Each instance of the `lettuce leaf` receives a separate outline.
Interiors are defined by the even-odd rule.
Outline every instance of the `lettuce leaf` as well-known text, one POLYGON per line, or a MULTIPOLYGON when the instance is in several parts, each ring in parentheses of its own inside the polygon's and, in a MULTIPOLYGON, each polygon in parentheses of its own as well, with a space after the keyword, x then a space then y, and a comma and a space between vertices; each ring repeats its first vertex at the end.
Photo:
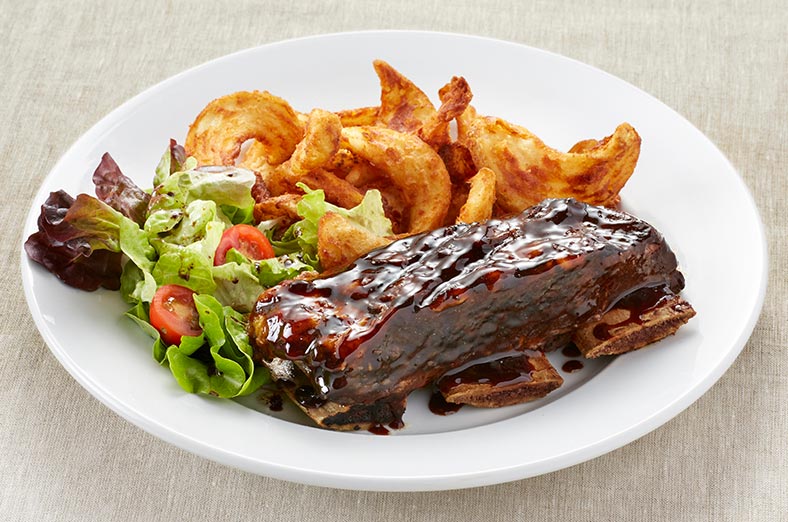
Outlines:
POLYGON ((95 186, 95 191, 98 198, 139 225, 144 223, 150 199, 150 195, 137 186, 131 179, 125 176, 109 153, 105 153, 94 173, 92 179, 95 186))
POLYGON ((248 170, 231 166, 212 166, 195 168, 190 170, 173 173, 156 186, 149 208, 149 215, 161 208, 180 208, 192 201, 197 200, 213 201, 218 205, 224 205, 246 210, 253 207, 254 201, 251 195, 251 189, 257 180, 254 173, 248 170))
POLYGON ((166 346, 161 340, 158 331, 150 325, 146 306, 141 302, 126 314, 154 339, 153 356, 160 364, 168 366, 179 385, 187 392, 206 394, 224 398, 230 398, 250 394, 271 379, 266 369, 255 365, 252 358, 253 352, 246 331, 248 325, 245 316, 226 306, 222 306, 213 296, 199 294, 194 297, 203 333, 195 337, 184 337, 179 345, 166 346))
POLYGON ((155 170, 154 183, 154 187, 159 185, 172 174, 178 172, 191 170, 197 166, 197 162, 195 158, 191 157, 187 157, 184 147, 178 144, 174 139, 170 139, 170 143, 168 148, 162 156, 155 170))
POLYGON ((259 295, 266 289, 288 279, 292 279, 302 272, 315 269, 310 265, 302 262, 296 254, 291 254, 263 260, 250 260, 235 249, 230 249, 227 253, 226 262, 222 265, 213 267, 213 278, 216 284, 214 295, 221 303, 243 313, 250 312, 259 295))
POLYGON ((38 221, 38 231, 30 236, 25 244, 25 251, 32 260, 40 264, 70 286, 93 292, 100 287, 114 290, 120 289, 121 261, 120 228, 124 222, 129 220, 106 204, 86 194, 81 194, 75 199, 63 190, 51 193, 42 206, 38 221))
POLYGON ((319 261, 317 253, 318 225, 320 219, 328 212, 332 212, 342 215, 358 226, 368 230, 375 235, 386 236, 393 235, 391 222, 385 215, 381 193, 374 189, 366 192, 360 204, 350 209, 339 207, 325 201, 325 195, 323 190, 312 190, 301 182, 296 185, 306 193, 297 205, 297 212, 303 219, 290 226, 278 241, 271 241, 277 254, 294 253, 301 253, 301 259, 315 268, 319 268, 319 261))
POLYGON ((27 239, 24 245, 25 252, 30 259, 38 263, 66 284, 85 291, 94 291, 100 288, 119 290, 122 267, 121 261, 123 257, 118 253, 105 250, 98 250, 86 253, 62 243, 54 241, 42 232, 36 232, 27 239))

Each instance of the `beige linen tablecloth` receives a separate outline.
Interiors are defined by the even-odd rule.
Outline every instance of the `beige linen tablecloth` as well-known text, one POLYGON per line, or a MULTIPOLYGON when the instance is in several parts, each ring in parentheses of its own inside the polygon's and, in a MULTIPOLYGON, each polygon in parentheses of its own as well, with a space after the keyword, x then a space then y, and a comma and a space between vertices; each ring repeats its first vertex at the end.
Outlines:
MULTIPOLYGON (((619 2, 484 1, 210 2, 17 2, 2 0, 0 4, 0 124, 3 193, 0 304, 0 520, 389 520, 393 521, 624 520, 661 521, 685 520, 788 521, 788 227, 786 159, 788 135, 788 17, 784 1, 619 2), (80 387, 51 355, 35 328, 23 296, 19 266, 21 224, 41 181, 72 142, 117 105, 153 84, 187 68, 240 49, 289 38, 329 32, 392 28, 448 31, 495 37, 554 51, 601 68, 644 89, 678 111, 712 139, 740 171, 761 212, 768 234, 771 275, 764 310, 750 341, 730 370, 707 394, 672 421, 635 442, 592 461, 532 479, 476 489, 420 494, 353 492, 306 486, 257 476, 207 461, 156 439, 114 414, 80 387)), ((735 236, 717 255, 736 255, 735 236)))

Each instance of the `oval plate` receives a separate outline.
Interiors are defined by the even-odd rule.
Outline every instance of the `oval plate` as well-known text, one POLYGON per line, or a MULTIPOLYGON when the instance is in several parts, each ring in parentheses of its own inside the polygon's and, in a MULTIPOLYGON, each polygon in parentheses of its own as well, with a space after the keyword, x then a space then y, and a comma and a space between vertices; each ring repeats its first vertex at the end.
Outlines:
POLYGON ((84 293, 67 287, 23 256, 21 266, 26 297, 36 324, 55 356, 82 386, 117 413, 152 434, 196 454, 252 472, 287 480, 332 487, 375 490, 438 490, 485 485, 529 477, 582 462, 622 446, 660 426, 699 398, 733 362, 751 333, 762 306, 767 272, 764 233, 757 210, 742 180, 720 151, 700 132, 664 104, 622 80, 571 59, 521 45, 477 37, 419 32, 365 32, 320 36, 272 44, 226 56, 183 73, 154 86, 113 111, 81 137, 58 162, 44 182, 27 217, 26 235, 34 232, 38 208, 49 192, 62 188, 71 193, 94 193, 90 177, 104 151, 110 152, 126 174, 143 187, 150 186, 155 165, 172 136, 182 142, 191 121, 211 99, 238 90, 267 90, 285 98, 299 111, 320 107, 334 110, 378 104, 379 85, 370 63, 377 58, 387 60, 431 96, 454 75, 464 76, 470 84, 478 111, 524 125, 553 147, 565 150, 578 140, 609 135, 620 122, 629 121, 643 137, 642 153, 635 173, 622 193, 623 207, 660 229, 676 252, 688 283, 684 294, 699 314, 676 335, 647 349, 595 364, 568 378, 566 387, 546 399, 529 405, 492 410, 465 409, 449 418, 429 414, 423 393, 412 397, 405 419, 407 428, 388 437, 320 430, 289 414, 275 418, 257 401, 222 401, 183 393, 167 371, 150 358, 150 340, 122 315, 126 306, 115 292, 84 293))

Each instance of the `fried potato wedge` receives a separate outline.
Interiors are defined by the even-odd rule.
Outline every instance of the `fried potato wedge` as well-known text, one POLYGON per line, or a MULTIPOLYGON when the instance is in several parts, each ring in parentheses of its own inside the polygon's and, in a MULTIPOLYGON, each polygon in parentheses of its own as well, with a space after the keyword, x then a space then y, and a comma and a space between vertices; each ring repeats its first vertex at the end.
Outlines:
POLYGON ((340 119, 343 126, 355 126, 374 125, 377 121, 380 107, 375 106, 373 107, 363 107, 352 109, 342 110, 335 113, 340 119))
POLYGON ((442 103, 437 111, 418 131, 418 136, 423 140, 437 149, 450 142, 450 122, 463 113, 469 105, 472 98, 472 93, 466 80, 461 77, 453 77, 451 81, 439 90, 439 96, 442 103))
POLYGON ((350 209, 361 203, 363 197, 363 193, 353 185, 329 172, 322 169, 315 169, 302 177, 301 181, 307 185, 310 189, 323 189, 327 201, 341 207, 350 209))
POLYGON ((575 146, 575 152, 564 153, 549 147, 528 130, 499 118, 478 116, 473 108, 469 107, 458 119, 458 139, 470 152, 474 162, 479 167, 488 167, 497 174, 497 205, 507 212, 518 212, 548 197, 573 197, 591 204, 614 206, 619 200, 618 193, 634 171, 640 149, 640 137, 631 125, 624 123, 620 124, 613 134, 593 144, 586 140, 575 146))
POLYGON ((442 159, 453 183, 463 183, 471 178, 478 170, 474 163, 469 150, 463 145, 457 142, 451 142, 439 147, 438 152, 442 159))
POLYGON ((343 216, 334 212, 328 212, 318 221, 318 255, 324 272, 342 268, 373 249, 390 244, 394 239, 378 236, 358 226, 343 216))
POLYGON ((359 160, 353 153, 346 149, 340 148, 327 164, 323 167, 331 172, 338 177, 345 179, 351 172, 359 162, 359 160))
POLYGON ((272 168, 260 168, 259 172, 271 193, 276 195, 295 191, 295 184, 311 171, 317 169, 330 162, 338 152, 342 126, 339 117, 333 113, 320 109, 314 109, 309 115, 303 139, 296 146, 291 157, 284 162, 272 168))
POLYGON ((314 169, 321 167, 330 161, 338 151, 342 126, 340 119, 336 114, 320 109, 313 109, 308 116, 304 138, 297 145, 291 157, 287 162, 290 174, 296 176, 300 176, 314 169))
POLYGON ((269 165, 268 160, 268 149, 266 145, 256 140, 251 140, 248 146, 244 149, 242 148, 240 159, 237 163, 240 167, 257 172, 266 170, 269 165))
POLYGON ((448 173, 440 157, 431 147, 415 136, 385 128, 367 126, 342 128, 343 145, 353 153, 385 172, 393 184, 399 187, 408 205, 408 232, 419 233, 440 227, 446 215, 451 195, 451 185, 448 173))
POLYGON ((264 158, 268 163, 278 164, 290 157, 303 135, 303 129, 294 110, 286 101, 267 92, 254 91, 250 92, 241 91, 215 99, 209 103, 197 117, 190 127, 185 142, 187 154, 195 157, 200 165, 233 165, 240 153, 242 144, 249 139, 254 139, 260 144, 255 151, 255 156, 264 158))
POLYGON ((457 220, 458 223, 469 223, 485 221, 491 219, 496 195, 496 175, 490 168, 482 167, 477 174, 470 179, 470 188, 467 200, 460 210, 457 220))
POLYGON ((437 111, 427 95, 411 81, 384 61, 380 60, 374 60, 373 65, 380 80, 381 90, 381 103, 375 124, 395 130, 408 133, 415 133, 427 122, 436 117, 437 111))
POLYGON ((285 194, 277 196, 270 196, 263 198, 255 203, 253 215, 256 222, 266 221, 276 219, 288 225, 301 219, 297 212, 297 205, 302 196, 295 194, 285 194))

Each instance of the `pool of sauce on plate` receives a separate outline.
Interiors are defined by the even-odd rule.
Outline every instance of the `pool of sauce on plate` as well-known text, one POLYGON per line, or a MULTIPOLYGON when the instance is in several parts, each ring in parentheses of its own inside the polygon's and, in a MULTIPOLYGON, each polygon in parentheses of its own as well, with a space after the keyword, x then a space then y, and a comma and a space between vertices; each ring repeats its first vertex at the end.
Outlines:
POLYGON ((568 373, 573 373, 583 369, 584 366, 582 362, 578 360, 574 359, 567 361, 563 364, 561 368, 563 372, 568 373))
POLYGON ((385 436, 390 434, 390 430, 398 430, 404 427, 403 421, 399 420, 395 420, 386 426, 379 424, 374 424, 367 429, 372 434, 385 436))

